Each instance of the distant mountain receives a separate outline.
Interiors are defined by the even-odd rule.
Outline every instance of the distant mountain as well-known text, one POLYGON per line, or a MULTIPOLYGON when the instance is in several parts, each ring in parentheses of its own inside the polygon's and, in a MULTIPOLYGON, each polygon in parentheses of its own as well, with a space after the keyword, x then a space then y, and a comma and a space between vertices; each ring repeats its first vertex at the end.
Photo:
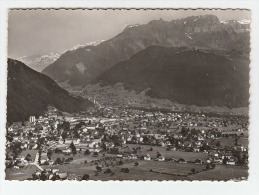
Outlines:
POLYGON ((83 48, 87 46, 96 46, 105 41, 103 40, 99 40, 97 41, 92 41, 85 44, 79 44, 75 46, 71 49, 69 50, 71 51, 81 48, 83 48))
MULTIPOLYGON (((18 60, 24 63, 31 68, 37 71, 38 72, 40 72, 48 66, 56 61, 60 56, 60 54, 51 52, 53 53, 42 55, 40 55, 24 56, 17 59, 18 60)), ((105 40, 97 40, 99 41, 95 41, 89 42, 85 44, 79 44, 70 49, 69 51, 74 51, 74 50, 88 46, 96 46, 105 40)))
POLYGON ((60 56, 58 53, 51 53, 48 55, 39 55, 25 56, 18 58, 18 60, 24 63, 30 67, 38 72, 40 72, 44 69, 49 65, 56 61, 60 56))
POLYGON ((245 19, 241 20, 233 20, 221 21, 221 23, 223 23, 226 29, 231 29, 238 33, 250 32, 248 31, 250 31, 250 26, 251 20, 249 19, 245 19))
POLYGON ((68 92, 61 88, 51 79, 47 76, 37 72, 26 66, 26 65, 19 61, 8 59, 8 76, 7 101, 7 118, 8 122, 27 120, 29 116, 34 115, 36 116, 43 115, 49 105, 57 108, 62 111, 71 112, 76 112, 84 110, 94 105, 87 100, 77 97, 71 96, 68 92))
POLYGON ((132 25, 128 26, 119 34, 113 38, 103 42, 96 46, 89 46, 64 53, 57 61, 45 68, 42 72, 58 82, 65 82, 73 86, 81 86, 92 81, 102 73, 121 61, 127 60, 133 55, 153 45, 177 47, 189 46, 199 48, 205 48, 221 50, 230 50, 235 49, 244 52, 250 52, 249 44, 250 36, 249 32, 250 24, 245 23, 243 24, 239 22, 237 26, 229 22, 221 22, 215 15, 205 15, 203 16, 193 16, 181 19, 173 20, 168 22, 161 19, 152 21, 144 25, 132 25))
POLYGON ((98 83, 104 86, 111 86, 117 83, 123 83, 125 89, 140 92, 148 89, 147 94, 152 97, 169 99, 175 102, 182 104, 202 106, 226 106, 231 108, 248 106, 249 94, 249 58, 237 51, 228 52, 209 50, 205 50, 185 48, 176 48, 156 46, 152 46, 138 53, 128 60, 119 63, 100 75, 93 83, 98 83))

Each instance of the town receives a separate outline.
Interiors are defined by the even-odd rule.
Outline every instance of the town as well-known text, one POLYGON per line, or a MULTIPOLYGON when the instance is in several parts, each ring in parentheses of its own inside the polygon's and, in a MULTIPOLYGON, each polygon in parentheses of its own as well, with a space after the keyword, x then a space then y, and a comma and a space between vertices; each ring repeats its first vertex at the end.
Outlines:
POLYGON ((248 117, 240 115, 223 115, 208 113, 169 112, 153 111, 129 108, 103 107, 92 112, 72 114, 61 112, 53 107, 49 107, 45 115, 37 117, 31 116, 28 121, 16 122, 7 125, 6 144, 6 179, 13 180, 116 180, 124 179, 129 180, 206 180, 240 180, 247 179, 248 175, 248 117))

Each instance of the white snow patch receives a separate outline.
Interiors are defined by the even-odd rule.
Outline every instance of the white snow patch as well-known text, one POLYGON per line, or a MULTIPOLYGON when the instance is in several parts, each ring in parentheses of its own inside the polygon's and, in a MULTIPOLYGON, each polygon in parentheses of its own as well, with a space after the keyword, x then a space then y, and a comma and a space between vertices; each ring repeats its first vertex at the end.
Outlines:
POLYGON ((79 44, 70 49, 70 51, 71 51, 81 48, 88 46, 96 46, 105 41, 106 40, 97 40, 99 41, 95 41, 89 42, 85 44, 79 44))
POLYGON ((229 23, 227 22, 229 21, 220 21, 220 23, 225 24, 229 23))
POLYGON ((251 22, 251 20, 249 19, 244 19, 236 22, 239 22, 237 23, 244 24, 250 24, 251 22))

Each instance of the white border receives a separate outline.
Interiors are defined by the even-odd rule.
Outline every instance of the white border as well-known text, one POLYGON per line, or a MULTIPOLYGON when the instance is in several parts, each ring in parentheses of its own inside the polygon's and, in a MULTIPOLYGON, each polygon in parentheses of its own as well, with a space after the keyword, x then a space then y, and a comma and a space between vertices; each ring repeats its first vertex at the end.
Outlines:
POLYGON ((7 1, 0 0, 0 64, 0 119, 0 195, 35 194, 80 194, 88 193, 99 194, 169 194, 175 193, 186 194, 208 194, 212 195, 231 194, 239 195, 248 194, 259 194, 259 157, 258 143, 259 133, 259 120, 257 120, 259 108, 258 99, 259 101, 259 76, 258 58, 259 50, 259 44, 258 40, 259 34, 259 2, 256 0, 237 0, 233 1, 221 0, 178 1, 180 0, 162 1, 145 0, 139 1, 109 1, 105 0, 85 1, 69 1, 65 0, 61 1, 40 1, 36 0, 30 1, 7 1), (5 181, 4 165, 5 147, 5 143, 6 93, 6 81, 7 41, 7 10, 10 8, 27 8, 30 7, 65 7, 104 8, 120 8, 125 7, 130 8, 134 7, 143 8, 225 8, 246 8, 252 11, 251 17, 252 21, 251 32, 251 48, 250 95, 250 133, 249 152, 250 156, 249 161, 249 177, 248 181, 242 182, 213 182, 205 181, 201 182, 197 181, 189 182, 187 181, 183 182, 179 181, 175 182, 171 181, 159 182, 132 182, 126 181, 122 182, 118 181, 100 182, 89 181, 87 182, 59 181, 53 182, 49 181, 41 182, 32 182, 26 181, 22 182, 16 181, 5 181))

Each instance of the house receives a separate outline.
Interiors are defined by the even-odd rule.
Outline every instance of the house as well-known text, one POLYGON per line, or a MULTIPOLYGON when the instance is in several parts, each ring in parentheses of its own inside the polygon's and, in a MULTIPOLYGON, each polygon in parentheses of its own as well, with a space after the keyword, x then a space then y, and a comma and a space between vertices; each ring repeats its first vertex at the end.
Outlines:
POLYGON ((220 159, 214 159, 214 162, 219 164, 223 164, 223 160, 219 158, 220 159))
POLYGON ((58 141, 58 144, 63 144, 64 142, 64 141, 61 137, 58 141))
POLYGON ((235 165, 235 160, 234 159, 230 159, 225 163, 228 165, 235 165))
POLYGON ((164 156, 160 156, 156 159, 161 162, 161 161, 165 161, 165 157, 164 156))
POLYGON ((53 174, 59 172, 59 169, 52 169, 52 172, 53 174))
POLYGON ((66 138, 65 140, 65 144, 67 144, 67 145, 72 143, 72 142, 76 145, 78 145, 80 143, 80 139, 74 138, 66 138))
POLYGON ((65 154, 71 154, 72 153, 72 149, 70 148, 62 150, 62 153, 65 154))
POLYGON ((68 179, 67 178, 68 174, 66 173, 58 173, 59 178, 62 180, 68 179))
POLYGON ((210 158, 206 160, 206 163, 209 164, 212 162, 212 159, 210 158))
POLYGON ((137 159, 137 156, 135 154, 131 154, 130 157, 130 159, 137 159))
POLYGON ((144 160, 148 160, 147 161, 151 160, 151 156, 148 154, 144 156, 144 160))
POLYGON ((96 128, 96 126, 94 125, 87 125, 85 128, 88 130, 95 130, 96 128))
POLYGON ((153 117, 155 115, 153 113, 149 112, 147 112, 146 115, 146 117, 153 117))

